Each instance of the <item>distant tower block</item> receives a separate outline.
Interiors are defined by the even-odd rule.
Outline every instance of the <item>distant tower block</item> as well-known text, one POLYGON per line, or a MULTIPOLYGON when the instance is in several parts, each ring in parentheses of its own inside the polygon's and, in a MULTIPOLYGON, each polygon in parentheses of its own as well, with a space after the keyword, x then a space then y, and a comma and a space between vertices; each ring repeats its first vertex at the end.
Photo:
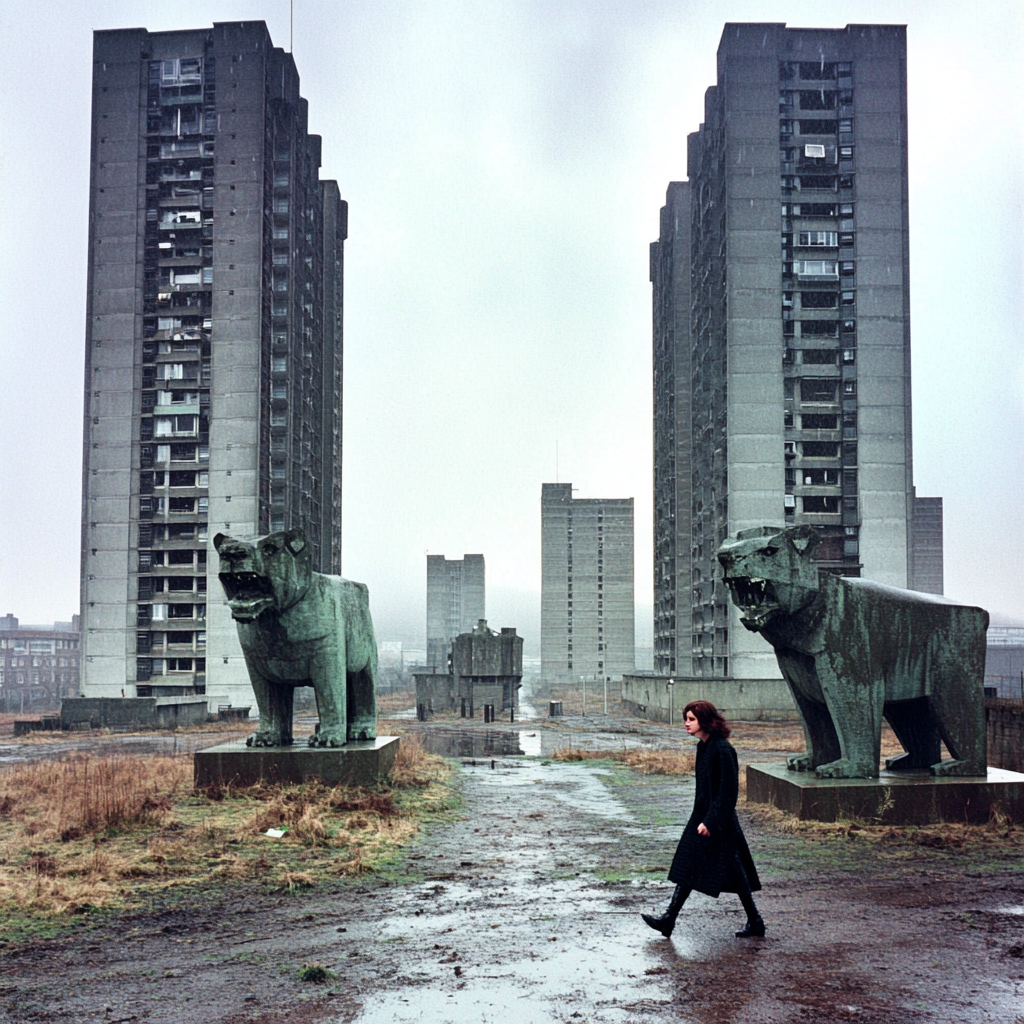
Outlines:
POLYGON ((461 560, 447 559, 442 555, 427 555, 427 665, 446 670, 450 646, 455 637, 472 631, 479 621, 485 618, 485 560, 483 554, 466 554, 461 560))
POLYGON ((608 677, 616 680, 635 669, 634 599, 634 499, 573 499, 571 483, 542 484, 542 597, 541 630, 542 679, 550 683, 577 681, 582 676, 595 681, 608 677))

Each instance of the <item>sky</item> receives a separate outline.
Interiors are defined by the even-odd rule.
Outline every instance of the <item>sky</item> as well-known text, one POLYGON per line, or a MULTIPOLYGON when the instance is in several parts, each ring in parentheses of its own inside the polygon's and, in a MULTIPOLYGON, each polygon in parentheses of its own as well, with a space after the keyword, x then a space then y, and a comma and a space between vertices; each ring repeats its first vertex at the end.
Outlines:
MULTIPOLYGON (((652 560, 651 301, 647 259, 668 182, 685 178, 685 136, 698 127, 725 21, 770 21, 808 28, 879 22, 908 24, 911 268, 915 483, 919 494, 944 497, 946 595, 1024 620, 1024 318, 1022 181, 1022 5, 1016 0, 749 2, 674 0, 295 0, 293 48, 313 131, 323 136, 323 177, 337 179, 350 208, 345 284, 343 574, 369 584, 378 637, 422 644, 425 622, 425 554, 485 553, 491 626, 515 625, 535 650, 539 627, 541 482, 571 481, 579 497, 635 497, 637 640, 651 638, 652 560)), ((276 44, 289 48, 289 0, 154 4, 126 0, 2 4, 0 27, 7 44, 0 74, 0 296, 7 311, 0 329, 0 610, 33 624, 67 619, 78 607, 81 451, 92 30, 100 28, 197 29, 218 21, 265 19, 276 44)))

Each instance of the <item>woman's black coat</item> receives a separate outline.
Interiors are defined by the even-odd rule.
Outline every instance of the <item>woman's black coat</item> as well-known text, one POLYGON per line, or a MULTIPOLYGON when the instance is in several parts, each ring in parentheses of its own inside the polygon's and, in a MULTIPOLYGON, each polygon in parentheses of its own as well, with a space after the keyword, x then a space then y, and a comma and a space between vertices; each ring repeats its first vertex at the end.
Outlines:
POLYGON ((734 749, 727 739, 711 738, 698 744, 696 759, 696 790, 693 810, 679 843, 668 875, 669 881, 716 898, 722 892, 738 892, 743 888, 739 873, 739 864, 744 869, 752 892, 761 888, 758 876, 735 810, 738 793, 738 760, 734 749), (709 829, 710 836, 700 836, 697 829, 702 822, 709 829))

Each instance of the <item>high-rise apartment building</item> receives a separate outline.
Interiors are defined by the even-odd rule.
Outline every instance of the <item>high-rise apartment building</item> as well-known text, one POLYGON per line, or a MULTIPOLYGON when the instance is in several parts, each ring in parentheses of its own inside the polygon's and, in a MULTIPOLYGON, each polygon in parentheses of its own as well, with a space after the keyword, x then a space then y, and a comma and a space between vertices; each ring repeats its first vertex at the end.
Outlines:
POLYGON ((743 629, 722 580, 715 552, 727 535, 763 525, 814 524, 824 536, 818 556, 824 569, 906 588, 909 580, 913 505, 911 435, 906 53, 905 26, 851 25, 842 30, 790 29, 781 24, 726 24, 718 52, 718 84, 706 90, 704 123, 688 139, 688 181, 671 183, 651 256, 654 308, 655 671, 701 677, 769 677, 777 674, 774 652, 760 637, 743 629))
POLYGON ((485 618, 485 561, 483 554, 465 554, 461 560, 447 559, 442 555, 427 555, 427 665, 447 670, 449 648, 453 640, 461 634, 471 632, 480 620, 485 618))
POLYGON ((308 133, 308 117, 293 57, 273 45, 264 22, 219 23, 208 29, 152 33, 139 29, 95 32, 85 390, 82 550, 83 691, 88 697, 205 692, 212 702, 248 703, 252 696, 234 625, 219 585, 212 539, 218 531, 242 537, 298 526, 307 534, 315 570, 341 571, 342 262, 348 212, 335 182, 319 180, 320 138, 308 133))
POLYGON ((633 499, 573 499, 571 483, 546 483, 542 485, 542 560, 541 639, 542 678, 549 683, 567 683, 583 677, 589 680, 617 679, 635 669, 634 566, 634 520, 633 499))
POLYGON ((943 499, 939 497, 920 497, 914 494, 910 589, 922 592, 942 595, 944 591, 943 528, 943 499))

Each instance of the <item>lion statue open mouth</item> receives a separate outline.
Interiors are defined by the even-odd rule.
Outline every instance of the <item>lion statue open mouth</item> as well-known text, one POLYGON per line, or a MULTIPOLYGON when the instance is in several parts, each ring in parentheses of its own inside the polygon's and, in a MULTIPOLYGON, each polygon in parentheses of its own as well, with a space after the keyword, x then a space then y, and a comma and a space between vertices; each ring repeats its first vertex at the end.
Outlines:
POLYGON ((938 775, 984 776, 987 770, 983 686, 988 615, 983 609, 959 605, 942 597, 889 587, 865 579, 841 577, 819 570, 812 557, 821 537, 811 525, 782 529, 767 527, 741 532, 721 545, 717 555, 744 627, 760 633, 772 646, 803 720, 807 752, 789 758, 789 767, 831 778, 869 778, 878 777, 882 718, 886 719, 907 752, 886 762, 889 769, 927 769, 938 775), (942 758, 943 742, 951 756, 942 758))
POLYGON ((291 745, 293 692, 297 686, 313 687, 320 718, 319 732, 310 738, 310 746, 340 746, 352 740, 376 738, 376 687, 377 653, 366 585, 311 571, 307 540, 300 529, 270 534, 248 542, 218 534, 213 541, 220 558, 220 580, 234 619, 261 717, 258 729, 247 741, 251 746, 291 745))

